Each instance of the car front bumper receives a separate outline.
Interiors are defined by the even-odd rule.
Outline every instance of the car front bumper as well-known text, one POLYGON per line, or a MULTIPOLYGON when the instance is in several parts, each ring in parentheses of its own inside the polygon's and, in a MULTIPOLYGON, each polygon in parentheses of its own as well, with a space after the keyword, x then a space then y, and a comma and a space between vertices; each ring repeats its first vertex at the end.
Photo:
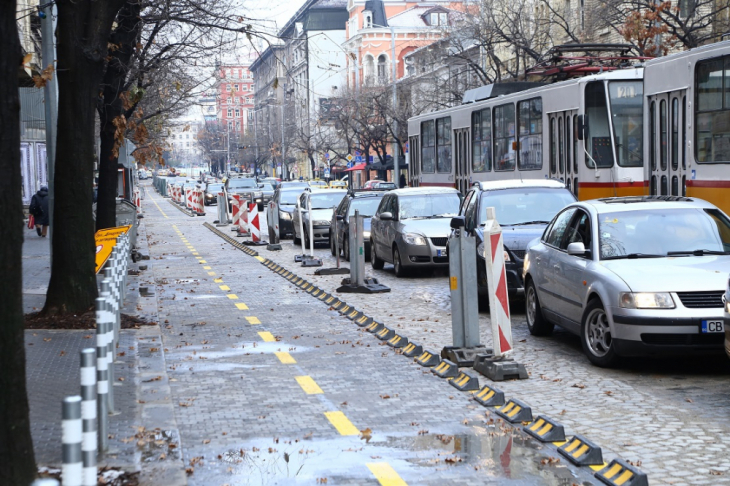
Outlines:
MULTIPOLYGON (((524 297, 524 283, 522 275, 523 271, 523 261, 509 261, 505 263, 505 269, 507 280, 508 295, 511 297, 524 297)), ((486 271, 486 262, 479 254, 476 260, 478 265, 477 270, 477 287, 479 296, 486 296, 488 293, 488 289, 486 271)))
POLYGON ((414 268, 431 267, 439 268, 440 267, 447 267, 449 263, 446 247, 439 247, 435 246, 431 243, 430 238, 427 238, 427 245, 411 245, 401 241, 398 245, 401 255, 401 262, 404 267, 414 268))
POLYGON ((725 333, 701 333, 702 320, 723 321, 722 309, 713 308, 707 309, 691 309, 683 308, 660 310, 640 310, 611 307, 610 310, 613 323, 613 336, 616 352, 623 356, 634 356, 688 354, 711 352, 720 352, 724 349, 725 333))

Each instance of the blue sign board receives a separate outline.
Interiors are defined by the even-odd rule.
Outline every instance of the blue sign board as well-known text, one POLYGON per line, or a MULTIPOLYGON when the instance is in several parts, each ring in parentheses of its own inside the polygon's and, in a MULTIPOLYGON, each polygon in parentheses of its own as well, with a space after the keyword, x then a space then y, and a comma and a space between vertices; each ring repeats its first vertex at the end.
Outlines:
POLYGON ((351 161, 350 161, 347 163, 347 167, 350 168, 354 167, 353 166, 353 162, 351 161))
POLYGON ((360 155, 356 155, 354 160, 355 160, 356 163, 362 163, 363 161, 362 156, 360 155))

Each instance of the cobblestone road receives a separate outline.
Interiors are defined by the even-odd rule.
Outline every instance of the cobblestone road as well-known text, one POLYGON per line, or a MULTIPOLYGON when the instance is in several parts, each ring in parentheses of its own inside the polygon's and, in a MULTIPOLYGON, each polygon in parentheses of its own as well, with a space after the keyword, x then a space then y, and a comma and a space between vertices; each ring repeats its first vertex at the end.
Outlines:
POLYGON ((168 384, 189 484, 319 484, 374 484, 398 476, 409 484, 569 484, 597 484, 588 471, 549 460, 557 455, 554 446, 545 447, 500 422, 464 394, 386 346, 328 307, 285 281, 201 225, 214 217, 191 218, 176 210, 169 202, 149 191, 145 204, 151 271, 149 278, 154 278, 163 343, 160 347, 139 347, 140 356, 164 357, 165 369, 154 386, 168 384))
MULTIPOLYGON (((638 464, 649 476, 652 484, 730 484, 730 443, 728 411, 730 365, 724 356, 657 360, 641 359, 627 360, 622 368, 610 370, 593 367, 582 354, 578 338, 559 329, 549 338, 532 337, 527 330, 520 302, 513 304, 513 331, 516 360, 525 364, 531 376, 529 380, 502 383, 498 386, 507 393, 532 405, 534 411, 548 415, 564 424, 568 433, 582 434, 602 446, 605 460, 620 457, 638 464)), ((373 295, 346 295, 346 301, 427 348, 436 351, 451 343, 451 322, 447 274, 422 274, 404 279, 395 278, 390 264, 381 271, 373 271, 367 262, 365 271, 393 289, 390 293, 373 295)), ((303 268, 294 262, 294 255, 302 251, 286 239, 280 252, 257 249, 262 256, 272 259, 331 293, 340 285, 341 276, 314 276, 315 268, 303 268)), ((482 344, 490 345, 490 331, 488 313, 480 315, 482 344)), ((324 260, 324 267, 335 266, 328 248, 317 248, 314 253, 324 260)), ((205 220, 213 221, 215 210, 210 207, 205 220)), ((197 225, 203 218, 189 219, 197 225)))

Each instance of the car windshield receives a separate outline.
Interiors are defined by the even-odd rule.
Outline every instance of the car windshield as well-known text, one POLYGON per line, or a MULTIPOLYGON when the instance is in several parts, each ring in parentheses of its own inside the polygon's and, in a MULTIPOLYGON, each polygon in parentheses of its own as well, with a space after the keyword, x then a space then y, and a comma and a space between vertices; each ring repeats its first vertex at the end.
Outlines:
POLYGON ((223 184, 209 184, 206 189, 207 192, 212 192, 221 191, 223 186, 223 184))
POLYGON ((327 209, 336 207, 341 202, 344 197, 346 193, 344 192, 325 192, 321 193, 313 194, 310 199, 311 209, 315 210, 318 209, 327 209))
POLYGON ((449 217, 458 215, 460 200, 459 195, 455 192, 450 194, 436 194, 424 195, 402 196, 399 199, 399 219, 424 218, 449 217))
POLYGON ((279 202, 280 205, 290 205, 295 206, 297 203, 297 199, 301 193, 301 192, 294 190, 289 191, 283 191, 280 193, 279 202))
POLYGON ((370 197, 364 198, 355 198, 351 203, 348 212, 348 216, 354 215, 355 209, 359 211, 360 216, 371 217, 375 214, 379 205, 381 201, 381 197, 370 197))
POLYGON ((258 187, 265 191, 269 191, 273 192, 274 189, 273 188, 270 184, 266 183, 260 183, 258 187))
POLYGON ((379 189, 388 189, 388 190, 392 189, 396 189, 396 187, 395 183, 378 183, 373 185, 373 187, 379 189))
POLYGON ((326 182, 322 181, 310 181, 309 184, 311 186, 322 186, 322 187, 327 185, 326 182))
POLYGON ((228 184, 228 188, 256 188, 256 183, 254 179, 244 178, 237 178, 233 179, 229 179, 228 184))
POLYGON ((636 258, 644 256, 677 256, 697 254, 730 254, 730 220, 718 209, 678 208, 604 213, 599 215, 599 239, 601 259, 636 258))
POLYGON ((486 221, 486 211, 488 207, 494 207, 497 220, 501 226, 508 226, 532 223, 549 223, 558 212, 569 204, 575 202, 575 198, 569 190, 562 188, 553 189, 533 187, 531 188, 507 189, 484 192, 481 199, 479 219, 478 223, 483 225, 486 221))

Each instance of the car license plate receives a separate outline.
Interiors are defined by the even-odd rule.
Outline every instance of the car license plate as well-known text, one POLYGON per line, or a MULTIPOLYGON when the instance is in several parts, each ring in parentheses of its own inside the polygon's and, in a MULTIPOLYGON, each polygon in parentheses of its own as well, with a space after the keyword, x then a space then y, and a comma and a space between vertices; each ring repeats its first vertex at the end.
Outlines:
POLYGON ((701 333, 724 333, 724 320, 701 320, 701 333))
POLYGON ((445 250, 437 250, 437 257, 447 256, 445 250))

